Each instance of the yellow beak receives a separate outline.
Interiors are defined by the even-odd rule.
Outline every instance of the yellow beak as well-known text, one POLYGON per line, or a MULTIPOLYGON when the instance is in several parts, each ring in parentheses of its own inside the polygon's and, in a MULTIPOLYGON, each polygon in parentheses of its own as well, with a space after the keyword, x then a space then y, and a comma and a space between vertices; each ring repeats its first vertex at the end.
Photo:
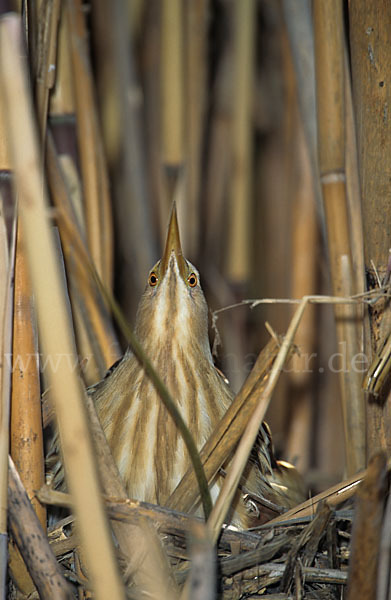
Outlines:
POLYGON ((164 252, 160 266, 162 275, 166 274, 172 253, 174 252, 179 271, 183 279, 186 279, 187 265, 183 255, 180 240, 177 217, 176 204, 174 200, 172 207, 170 219, 164 252))

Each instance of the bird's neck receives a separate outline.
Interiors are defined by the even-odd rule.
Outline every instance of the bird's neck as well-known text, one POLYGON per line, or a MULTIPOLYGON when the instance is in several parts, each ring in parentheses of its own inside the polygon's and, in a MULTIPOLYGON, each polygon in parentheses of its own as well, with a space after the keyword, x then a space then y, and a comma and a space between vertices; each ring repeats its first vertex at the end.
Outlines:
POLYGON ((153 357, 166 352, 167 356, 172 356, 173 352, 180 352, 186 355, 197 353, 213 365, 208 334, 207 311, 207 305, 203 298, 203 306, 198 306, 196 310, 186 302, 177 302, 175 308, 163 297, 161 301, 156 301, 152 310, 150 304, 141 300, 137 315, 135 330, 136 335, 149 357, 153 357))

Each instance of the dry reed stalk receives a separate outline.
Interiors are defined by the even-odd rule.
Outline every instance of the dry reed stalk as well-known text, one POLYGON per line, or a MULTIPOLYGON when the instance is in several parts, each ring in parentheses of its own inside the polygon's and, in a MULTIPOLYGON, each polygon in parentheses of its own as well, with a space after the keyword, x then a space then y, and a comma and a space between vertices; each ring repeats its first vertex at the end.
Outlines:
POLYGON ((198 255, 199 244, 200 210, 201 163, 205 113, 207 40, 208 0, 203 0, 196 2, 191 2, 184 5, 185 54, 185 88, 184 93, 186 100, 185 128, 186 134, 186 172, 185 193, 186 201, 182 206, 183 220, 185 227, 181 237, 186 241, 187 255, 194 258, 198 255))
POLYGON ((91 12, 94 41, 93 49, 96 56, 96 84, 100 121, 102 125, 102 136, 109 169, 112 170, 121 159, 123 131, 128 116, 124 111, 123 95, 131 95, 131 100, 128 104, 130 111, 133 103, 137 103, 137 90, 129 91, 129 74, 122 69, 123 63, 127 63, 127 56, 118 57, 120 45, 122 51, 127 53, 130 48, 129 25, 126 19, 126 8, 116 1, 109 4, 97 2, 93 2, 91 12), (117 23, 121 29, 116 29, 117 23))
MULTIPOLYGON (((126 523, 116 520, 112 520, 112 527, 118 543, 126 565, 124 577, 126 581, 130 578, 136 587, 138 599, 151 598, 155 600, 174 600, 179 594, 164 549, 154 526, 149 520, 141 516, 135 523, 126 523)), ((127 494, 101 426, 92 399, 87 397, 87 409, 95 446, 104 495, 127 501, 127 494)))
MULTIPOLYGON (((355 293, 351 254, 350 235, 347 208, 345 166, 344 72, 343 24, 342 5, 338 0, 322 1, 314 3, 314 18, 317 98, 319 135, 318 142, 319 166, 325 211, 331 274, 334 295, 348 295, 355 293)), ((344 351, 349 369, 341 374, 340 380, 345 442, 347 474, 350 475, 362 469, 365 464, 365 409, 360 374, 355 370, 353 361, 359 350, 357 331, 357 310, 346 306, 335 308, 337 338, 344 351)))
POLYGON ((47 143, 47 163, 49 184, 53 201, 58 211, 58 224, 63 244, 63 248, 68 272, 74 282, 74 294, 78 293, 79 310, 88 324, 87 329, 95 360, 98 366, 101 375, 120 357, 121 353, 106 307, 99 298, 98 291, 91 276, 91 260, 81 237, 73 207, 51 135, 49 133, 47 143))
POLYGON ((207 528, 203 523, 195 522, 191 528, 189 539, 189 545, 191 565, 191 570, 189 579, 182 594, 183 598, 187 593, 189 600, 214 600, 216 597, 216 557, 214 548, 211 542, 207 528))
MULTIPOLYGON (((124 570, 124 578, 127 583, 131 582, 133 595, 137 592, 137 598, 147 598, 172 600, 177 597, 178 592, 164 549, 153 524, 153 515, 147 512, 143 515, 140 510, 136 518, 130 521, 125 521, 121 518, 117 519, 115 515, 112 521, 112 528, 118 544, 124 570)), ((102 482, 103 493, 109 498, 115 498, 120 504, 129 503, 124 485, 119 474, 91 398, 86 396, 86 406, 95 448, 97 461, 102 482)), ((73 510, 75 505, 70 495, 51 490, 48 486, 44 486, 39 492, 39 497, 43 502, 58 506, 66 506, 73 510)), ((73 535, 66 542, 69 550, 74 549, 78 544, 78 536, 73 535)))
MULTIPOLYGON (((92 20, 95 56, 98 67, 96 72, 102 128, 113 191, 113 211, 115 216, 117 257, 116 266, 123 306, 129 320, 133 318, 139 297, 144 287, 146 274, 157 259, 153 233, 153 210, 150 210, 151 197, 150 192, 150 175, 147 171, 145 156, 144 121, 144 106, 145 98, 137 68, 135 44, 130 34, 125 3, 119 0, 109 3, 93 2, 92 20)), ((154 143, 157 148, 159 144, 155 138, 154 143)))
POLYGON ((353 526, 351 551, 349 563, 349 573, 347 595, 347 600, 364 600, 377 597, 376 593, 377 583, 377 574, 380 539, 384 507, 387 490, 387 462, 385 454, 381 453, 373 456, 368 466, 366 475, 357 492, 355 517, 353 526))
MULTIPOLYGON (((183 6, 181 0, 163 0, 161 10, 161 73, 160 77, 161 127, 161 164, 163 168, 163 192, 166 204, 170 205, 175 201, 179 207, 185 206, 185 180, 187 165, 187 155, 185 147, 185 112, 184 94, 185 90, 184 69, 184 23, 183 6)), ((186 221, 181 217, 187 208, 183 211, 179 210, 178 219, 181 230, 185 229, 186 221)), ((186 256, 188 252, 187 243, 185 239, 181 244, 186 256)))
POLYGON ((309 301, 309 297, 304 296, 291 321, 271 370, 265 386, 259 395, 257 404, 242 436, 232 460, 223 485, 208 521, 208 528, 212 539, 215 544, 226 515, 238 486, 242 474, 256 439, 260 427, 264 419, 271 397, 291 348, 296 332, 309 301))
MULTIPOLYGON (((201 518, 174 511, 165 507, 127 498, 123 500, 118 500, 114 497, 105 497, 105 503, 108 514, 114 520, 136 524, 144 517, 152 521, 160 533, 183 536, 191 531, 194 522, 202 522, 201 518)), ((259 536, 252 532, 247 532, 226 528, 222 534, 221 540, 224 544, 239 541, 242 549, 256 548, 259 543, 259 536)), ((72 509, 73 505, 69 494, 52 490, 47 484, 37 493, 41 502, 55 506, 67 507, 72 509)), ((64 546, 68 550, 74 549, 77 545, 77 535, 72 534, 68 540, 52 541, 53 552, 58 556, 63 553, 64 546)), ((73 517, 69 517, 65 520, 68 525, 75 521, 73 517)), ((60 522, 58 529, 63 528, 64 522, 60 522)))
POLYGON ((311 0, 283 0, 282 5, 284 21, 289 38, 292 60, 294 65, 297 83, 297 93, 302 122, 308 148, 317 207, 321 214, 321 192, 320 188, 316 147, 317 138, 315 80, 314 47, 313 30, 311 0))
MULTIPOLYGON (((292 195, 297 183, 294 171, 294 161, 296 154, 294 143, 294 122, 293 109, 296 103, 294 91, 294 76, 291 68, 287 66, 286 32, 283 26, 281 11, 281 3, 273 3, 273 35, 268 34, 268 27, 259 33, 259 43, 263 47, 261 75, 267 80, 263 83, 258 83, 257 90, 259 96, 256 115, 259 134, 263 141, 261 145, 256 144, 254 176, 257 180, 254 190, 256 197, 253 209, 256 221, 252 226, 254 234, 252 243, 255 250, 252 264, 257 270, 249 281, 256 294, 267 292, 272 296, 289 296, 291 248, 292 195), (283 87, 276 86, 274 75, 276 68, 282 72, 283 87)), ((272 430, 283 440, 289 419, 289 394, 287 389, 288 379, 284 377, 280 381, 279 390, 271 404, 267 418, 272 430)), ((285 331, 289 320, 289 312, 280 307, 266 307, 259 313, 258 326, 262 332, 262 324, 265 320, 273 323, 273 327, 279 331, 285 331)))
MULTIPOLYGON (((237 444, 255 408, 260 391, 264 388, 266 378, 277 355, 278 346, 275 340, 271 339, 265 348, 261 351, 253 368, 238 394, 202 449, 200 455, 208 482, 210 482, 237 444)), ((167 502, 167 506, 182 512, 190 512, 197 502, 200 494, 197 489, 194 470, 189 468, 167 502)))
MULTIPOLYGON (((211 541, 215 544, 220 534, 225 517, 230 507, 242 475, 266 412, 271 396, 288 355, 295 334, 308 303, 308 297, 303 298, 292 319, 286 335, 283 341, 265 386, 259 395, 257 404, 242 436, 229 468, 221 490, 207 522, 207 527, 211 541)), ((180 600, 186 600, 189 596, 189 579, 185 585, 180 600)))
POLYGON ((56 74, 56 79, 54 87, 50 95, 49 102, 49 110, 50 116, 61 119, 65 116, 74 115, 75 111, 75 103, 72 74, 72 63, 69 48, 70 43, 69 36, 69 31, 66 14, 66 5, 62 2, 58 34, 57 51, 56 74))
MULTIPOLYGON (((99 366, 95 353, 96 342, 91 341, 98 339, 93 329, 94 323, 90 324, 90 318, 83 313, 83 309, 85 302, 80 293, 78 287, 71 283, 69 289, 78 353, 83 362, 82 371, 84 382, 88 385, 95 383, 104 376, 110 360, 114 361, 113 352, 108 356, 106 360, 100 360, 99 366)), ((70 155, 60 155, 58 158, 59 164, 55 161, 58 168, 58 175, 62 174, 65 185, 63 191, 68 190, 69 203, 65 203, 68 208, 72 208, 71 212, 74 216, 76 225, 75 229, 84 241, 85 235, 84 210, 82 204, 82 198, 80 181, 73 160, 70 155)), ((55 191, 55 198, 62 198, 62 194, 55 191)), ((102 356, 103 352, 100 348, 97 356, 102 356)), ((87 293, 91 294, 91 289, 88 288, 87 293)), ((71 241, 67 240, 65 243, 69 245, 71 241)), ((73 273, 72 268, 69 272, 73 273)))
MULTIPOLYGON (((391 25, 391 4, 385 0, 380 0, 374 3, 359 0, 349 3, 350 37, 352 80, 360 175, 364 240, 364 258, 367 289, 375 289, 380 283, 389 281, 389 249, 391 245, 391 194, 389 186, 389 158, 391 150, 391 122, 389 111, 391 104, 391 92, 388 82, 391 76, 391 60, 389 48, 389 33, 391 25)), ((367 409, 367 457, 382 449, 391 454, 391 407, 390 402, 368 398, 367 409)), ((365 354, 370 359, 376 360, 376 355, 380 350, 391 329, 391 312, 387 298, 384 302, 368 312, 368 325, 365 332, 365 354)))
POLYGON ((148 174, 150 184, 151 204, 158 225, 157 232, 159 247, 164 247, 166 231, 166 224, 169 205, 165 196, 165 179, 162 167, 162 158, 161 154, 162 142, 161 65, 162 31, 161 20, 162 2, 157 2, 146 3, 145 20, 143 34, 142 55, 144 68, 140 72, 143 82, 145 105, 145 117, 147 125, 145 129, 145 137, 148 174))
POLYGON ((35 83, 35 88, 38 118, 40 130, 40 138, 42 141, 43 149, 46 135, 47 118, 49 99, 49 94, 55 83, 56 73, 57 38, 61 7, 61 0, 53 0, 53 2, 43 2, 39 14, 39 18, 36 24, 38 32, 37 63, 37 69, 35 83))
POLYGON ((130 26, 130 32, 132 39, 137 39, 140 33, 142 21, 146 10, 146 4, 145 0, 136 0, 127 3, 128 19, 130 26))
POLYGON ((227 263, 226 270, 228 278, 233 282, 241 284, 247 281, 250 270, 250 249, 251 245, 250 224, 252 173, 252 149, 251 122, 254 76, 255 24, 255 12, 256 4, 254 0, 248 0, 244 2, 238 2, 233 4, 234 34, 233 62, 234 76, 234 93, 232 131, 232 156, 230 186, 230 196, 229 239, 227 247, 227 263))
POLYGON ((28 49, 28 56, 30 71, 32 76, 32 80, 35 80, 38 68, 38 44, 39 36, 38 27, 41 8, 43 4, 43 0, 37 0, 37 1, 27 5, 27 9, 22 12, 23 0, 17 0, 17 9, 14 5, 13 9, 17 11, 23 18, 23 26, 26 33, 26 37, 28 49))
POLYGON ((1 210, 0 215, 0 346, 2 354, 2 367, 0 371, 0 595, 4 598, 7 574, 7 545, 8 541, 7 528, 7 497, 8 475, 9 429, 9 407, 11 376, 11 369, 4 359, 6 355, 11 356, 12 340, 12 285, 14 269, 14 239, 9 253, 6 224, 4 216, 2 199, 0 195, 1 210))
POLYGON ((233 93, 232 95, 232 72, 231 68, 232 58, 232 44, 229 39, 228 45, 220 59, 211 103, 212 107, 209 131, 209 143, 204 190, 206 211, 205 216, 205 239, 206 245, 205 256, 214 256, 216 265, 220 266, 222 259, 222 242, 225 230, 225 220, 221 217, 224 213, 224 199, 226 190, 232 151, 230 143, 233 93))
MULTIPOLYGON (((358 154, 352 92, 352 86, 347 53, 347 49, 345 48, 344 64, 345 74, 344 81, 345 85, 346 149, 346 179, 348 210, 350 227, 350 234, 353 271, 355 278, 354 290, 358 293, 363 293, 365 289, 365 282, 363 274, 365 273, 364 256, 364 247, 363 226, 361 201, 360 178, 358 160, 358 154)), ((360 331, 360 350, 362 350, 362 338, 363 331, 360 331)), ((362 310, 357 313, 362 317, 362 310)))
MULTIPOLYGON (((12 535, 8 545, 8 570, 14 584, 20 593, 26 596, 33 594, 36 590, 34 582, 30 575, 27 566, 27 561, 25 562, 18 548, 15 538, 12 535)), ((8 491, 8 500, 9 502, 10 489, 8 491)), ((9 515, 10 517, 11 508, 9 505, 9 515)))
MULTIPOLYGON (((329 506, 335 507, 351 498, 356 494, 358 487, 366 476, 368 471, 367 469, 331 487, 291 509, 281 515, 270 520, 265 526, 270 527, 276 526, 280 523, 300 518, 311 516, 315 514, 317 507, 320 502, 326 501, 329 506)), ((387 466, 388 470, 391 468, 391 462, 389 461, 387 466)))
POLYGON ((50 366, 46 372, 55 406, 68 484, 75 502, 79 533, 92 587, 98 600, 110 597, 124 598, 124 592, 113 556, 113 550, 109 531, 102 506, 88 427, 84 411, 84 392, 77 374, 71 365, 76 363, 72 332, 64 296, 64 288, 48 215, 48 206, 42 175, 38 147, 33 125, 33 114, 28 91, 26 65, 23 56, 20 19, 15 15, 10 14, 2 18, 0 25, 0 73, 8 114, 8 127, 11 155, 19 197, 21 222, 23 227, 33 289, 35 296, 39 328, 44 360, 51 357, 68 357, 71 361, 59 360, 56 373, 50 366))
MULTIPOLYGON (((318 228, 313 178, 307 143, 302 125, 298 123, 296 144, 297 144, 299 180, 294 200, 292 230, 291 293, 292 297, 301 297, 314 291, 317 283, 318 228)), ((313 439, 312 429, 313 425, 314 405, 312 388, 313 374, 309 367, 308 357, 312 357, 316 335, 315 318, 315 307, 309 307, 295 338, 299 351, 292 356, 289 376, 288 393, 292 408, 288 437, 285 448, 285 455, 289 461, 295 459, 295 466, 302 472, 307 470, 311 461, 310 456, 311 443, 313 439)))
POLYGON ((74 292, 74 286, 70 285, 70 297, 72 309, 72 313, 75 331, 77 348, 80 359, 81 372, 85 383, 87 387, 101 380, 105 373, 103 368, 100 368, 95 356, 95 349, 91 342, 91 338, 89 330, 90 324, 89 320, 85 319, 81 307, 83 301, 79 294, 74 292))
POLYGON ((58 159, 60 164, 60 168, 69 194, 69 198, 80 234, 81 234, 84 240, 86 236, 86 231, 83 206, 81 183, 75 163, 70 154, 59 154, 58 159))
MULTIPOLYGON (((309 145, 300 108, 298 93, 298 75, 294 68, 294 63, 286 25, 280 33, 284 87, 284 134, 285 143, 284 162, 281 166, 286 180, 284 195, 287 200, 285 209, 281 207, 275 211, 282 226, 281 210, 288 215, 288 221, 291 227, 286 252, 287 260, 283 261, 284 265, 277 265, 281 272, 281 278, 289 283, 289 295, 293 297, 301 297, 315 291, 317 284, 318 268, 318 230, 315 188, 309 145)), ((296 336, 297 352, 293 354, 287 376, 285 399, 282 411, 278 404, 271 407, 271 413, 282 425, 278 430, 285 439, 283 454, 302 472, 306 470, 310 461, 310 446, 313 439, 313 420, 315 404, 312 391, 313 375, 309 361, 313 356, 315 337, 315 307, 308 307, 296 336)), ((302 14, 303 5, 292 10, 302 14)), ((294 20, 300 18, 295 13, 294 20)))
POLYGON ((161 115, 162 137, 162 164, 168 168, 179 169, 184 163, 184 117, 185 113, 184 102, 184 71, 183 58, 184 54, 183 33, 183 19, 182 2, 178 0, 162 0, 162 20, 161 24, 162 32, 161 69, 161 95, 162 111, 161 115))
POLYGON ((26 252, 22 226, 19 222, 17 236, 15 266, 14 291, 13 351, 11 413, 11 434, 10 445, 12 457, 27 493, 36 512, 43 529, 46 529, 46 508, 35 498, 35 493, 44 483, 44 458, 42 424, 39 372, 39 363, 33 298, 27 263, 26 252))
POLYGON ((0 129, 1 133, 0 138, 0 171, 6 171, 10 170, 10 160, 8 152, 8 144, 7 139, 5 134, 6 128, 6 114, 4 104, 2 100, 2 96, 0 93, 0 129))
POLYGON ((9 458, 8 470, 9 474, 9 486, 8 490, 10 521, 11 530, 39 593, 39 597, 45 600, 55 598, 59 600, 70 600, 74 597, 71 588, 62 575, 62 570, 51 550, 47 538, 29 501, 28 497, 12 459, 9 458))
POLYGON ((387 179, 385 169, 391 146, 391 124, 388 112, 388 107, 391 100, 391 92, 387 83, 391 68, 391 60, 388 42, 388 34, 391 23, 391 8, 387 0, 380 0, 375 3, 368 3, 362 0, 349 3, 350 33, 350 44, 352 55, 353 102, 355 109, 361 185, 365 251, 365 266, 372 275, 371 258, 381 278, 386 272, 388 260, 388 250, 391 245, 391 229, 387 226, 391 217, 390 202, 391 193, 386 183, 387 179))
POLYGON ((388 600, 390 589, 390 580, 389 575, 390 571, 391 547, 391 495, 388 493, 381 530, 379 549, 379 557, 377 579, 377 595, 376 600, 388 600))
POLYGON ((108 178, 99 129, 94 96, 94 90, 88 51, 86 40, 87 36, 81 0, 68 0, 66 5, 67 11, 73 72, 73 80, 76 104, 78 143, 85 203, 85 210, 88 245, 97 271, 105 285, 110 289, 112 285, 112 266, 113 254, 112 221, 109 192, 108 178))

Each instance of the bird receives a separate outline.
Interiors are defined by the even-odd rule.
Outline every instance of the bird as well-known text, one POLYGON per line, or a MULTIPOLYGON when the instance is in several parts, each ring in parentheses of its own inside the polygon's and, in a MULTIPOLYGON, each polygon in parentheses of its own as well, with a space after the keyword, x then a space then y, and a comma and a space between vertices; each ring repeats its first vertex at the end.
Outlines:
MULTIPOLYGON (((176 206, 173 202, 163 256, 151 269, 136 314, 135 335, 171 394, 198 448, 200 450, 232 402, 234 394, 223 374, 214 366, 208 332, 208 307, 201 285, 199 271, 183 255, 180 239, 176 206)), ((87 390, 93 399, 101 424, 120 474, 130 498, 164 506, 190 465, 190 459, 180 433, 154 385, 132 351, 128 349, 122 358, 110 369, 105 378, 87 390)), ((254 501, 245 500, 252 494, 264 496, 266 490, 270 499, 289 508, 288 495, 277 481, 279 469, 273 455, 271 437, 267 427, 262 427, 243 480, 244 495, 238 492, 230 519, 230 523, 244 529, 251 525, 254 515, 254 501)), ((223 477, 218 475, 211 488, 212 499, 216 499, 223 477)))

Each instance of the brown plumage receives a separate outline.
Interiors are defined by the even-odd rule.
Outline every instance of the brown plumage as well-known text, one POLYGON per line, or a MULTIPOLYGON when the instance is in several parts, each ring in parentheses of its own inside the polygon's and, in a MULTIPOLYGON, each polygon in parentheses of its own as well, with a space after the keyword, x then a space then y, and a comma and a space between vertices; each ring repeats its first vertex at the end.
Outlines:
MULTIPOLYGON (((199 450, 203 445, 232 401, 233 393, 213 363, 208 336, 208 309, 201 286, 198 270, 183 257, 180 242, 175 205, 172 212, 163 258, 151 270, 145 290, 139 304, 134 332, 168 388, 193 436, 199 450)), ((105 379, 90 389, 106 436, 130 497, 164 505, 190 464, 187 452, 180 434, 154 386, 131 351, 127 351, 122 360, 113 368, 105 379)), ((250 461, 243 485, 252 492, 284 505, 290 504, 282 494, 274 490, 270 480, 273 474, 269 454, 270 439, 266 431, 261 430, 258 442, 256 463, 250 461)), ((238 496, 232 522, 243 527, 248 524, 247 511, 242 499, 238 496)), ((218 480, 212 488, 212 496, 216 496, 219 485, 218 480)))
MULTIPOLYGON (((176 402, 199 448, 205 443, 216 423, 232 401, 232 392, 214 367, 208 337, 208 308, 201 288, 197 269, 182 257, 175 207, 172 213, 164 255, 150 272, 146 288, 139 304, 136 320, 135 333, 176 402)), ((153 385, 133 354, 129 350, 113 372, 92 390, 98 413, 114 457, 131 497, 164 504, 189 465, 189 458, 180 434, 153 385)))

